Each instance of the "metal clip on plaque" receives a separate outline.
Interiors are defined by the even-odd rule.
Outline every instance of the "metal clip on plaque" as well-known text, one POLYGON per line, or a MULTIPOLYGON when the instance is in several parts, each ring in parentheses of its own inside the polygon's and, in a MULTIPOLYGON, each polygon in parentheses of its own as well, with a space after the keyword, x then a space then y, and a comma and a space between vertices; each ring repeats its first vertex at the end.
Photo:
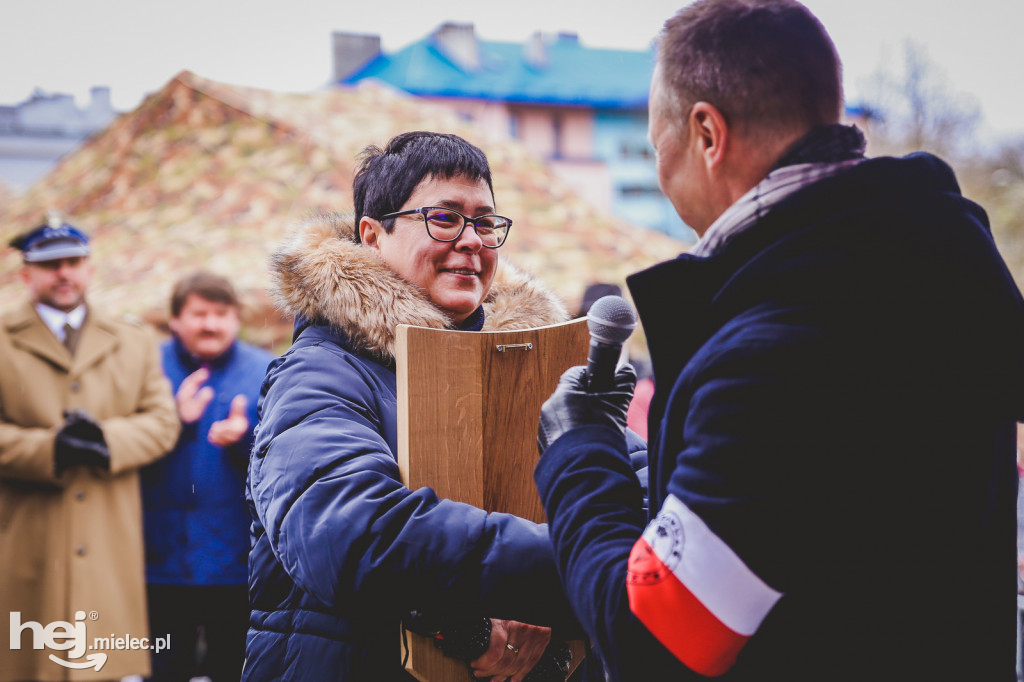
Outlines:
POLYGON ((533 343, 515 343, 513 344, 500 344, 496 346, 497 351, 502 352, 514 350, 523 350, 528 351, 533 349, 533 343))

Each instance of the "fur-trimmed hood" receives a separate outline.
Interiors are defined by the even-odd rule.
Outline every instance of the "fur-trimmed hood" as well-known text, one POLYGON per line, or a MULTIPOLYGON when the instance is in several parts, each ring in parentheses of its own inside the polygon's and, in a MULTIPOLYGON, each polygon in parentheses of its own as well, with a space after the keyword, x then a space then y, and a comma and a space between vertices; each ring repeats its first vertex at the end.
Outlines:
MULTIPOLYGON (((350 220, 338 213, 320 213, 305 221, 271 257, 272 292, 279 307, 296 316, 329 323, 347 336, 354 351, 367 353, 386 361, 393 359, 396 327, 399 323, 439 329, 454 328, 454 322, 426 298, 422 291, 393 272, 375 250, 362 246, 354 240, 354 228, 350 220)), ((518 330, 558 323, 570 319, 566 307, 554 294, 529 275, 499 259, 495 278, 483 305, 485 316, 483 331, 518 330)))

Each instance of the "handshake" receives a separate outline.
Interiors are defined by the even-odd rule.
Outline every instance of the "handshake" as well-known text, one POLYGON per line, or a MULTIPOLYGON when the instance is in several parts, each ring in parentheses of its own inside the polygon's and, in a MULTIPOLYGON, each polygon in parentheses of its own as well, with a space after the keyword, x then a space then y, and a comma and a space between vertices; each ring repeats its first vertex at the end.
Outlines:
POLYGON ((104 470, 110 470, 110 453, 102 430, 97 422, 82 409, 64 410, 65 423, 56 434, 54 452, 55 472, 58 477, 67 469, 77 466, 89 466, 104 470))
MULTIPOLYGON (((402 623, 408 630, 433 640, 435 645, 444 655, 468 663, 483 655, 489 646, 492 626, 490 619, 485 617, 465 619, 431 619, 419 611, 412 611, 402 623)), ((572 657, 569 647, 563 642, 552 640, 538 662, 525 677, 523 682, 564 682, 569 674, 572 657)), ((478 679, 470 674, 467 679, 472 680, 478 679)))

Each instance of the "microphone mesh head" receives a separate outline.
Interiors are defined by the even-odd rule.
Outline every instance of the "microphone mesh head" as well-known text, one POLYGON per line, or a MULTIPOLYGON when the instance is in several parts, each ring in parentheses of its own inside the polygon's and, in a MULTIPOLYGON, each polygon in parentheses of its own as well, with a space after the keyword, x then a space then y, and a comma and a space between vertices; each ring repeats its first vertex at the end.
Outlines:
POLYGON ((622 344, 629 338, 636 326, 636 315, 629 303, 620 296, 609 295, 598 299, 589 310, 587 317, 587 326, 592 337, 600 342, 608 344, 622 344))

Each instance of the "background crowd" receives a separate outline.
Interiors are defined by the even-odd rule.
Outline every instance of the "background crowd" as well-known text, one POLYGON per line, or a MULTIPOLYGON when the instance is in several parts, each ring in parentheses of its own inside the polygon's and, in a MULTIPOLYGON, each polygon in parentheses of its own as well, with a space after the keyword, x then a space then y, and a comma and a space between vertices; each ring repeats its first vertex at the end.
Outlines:
MULTIPOLYGON (((86 301, 93 270, 88 235, 57 219, 24 233, 12 245, 23 253, 22 277, 29 301, 3 324, 2 341, 0 488, 3 553, 12 558, 0 583, 0 609, 43 624, 67 620, 68 609, 97 613, 89 623, 92 634, 167 637, 172 646, 152 656, 153 680, 186 680, 202 671, 215 680, 239 679, 249 612, 247 595, 248 517, 243 492, 260 383, 272 354, 239 340, 240 302, 228 279, 200 269, 178 281, 170 295, 170 337, 161 343, 148 325, 108 317, 86 301)), ((63 671, 47 658, 48 651, 29 648, 27 635, 23 649, 0 651, 0 679, 52 679, 63 671)), ((109 651, 102 680, 149 672, 151 651, 109 651)))

